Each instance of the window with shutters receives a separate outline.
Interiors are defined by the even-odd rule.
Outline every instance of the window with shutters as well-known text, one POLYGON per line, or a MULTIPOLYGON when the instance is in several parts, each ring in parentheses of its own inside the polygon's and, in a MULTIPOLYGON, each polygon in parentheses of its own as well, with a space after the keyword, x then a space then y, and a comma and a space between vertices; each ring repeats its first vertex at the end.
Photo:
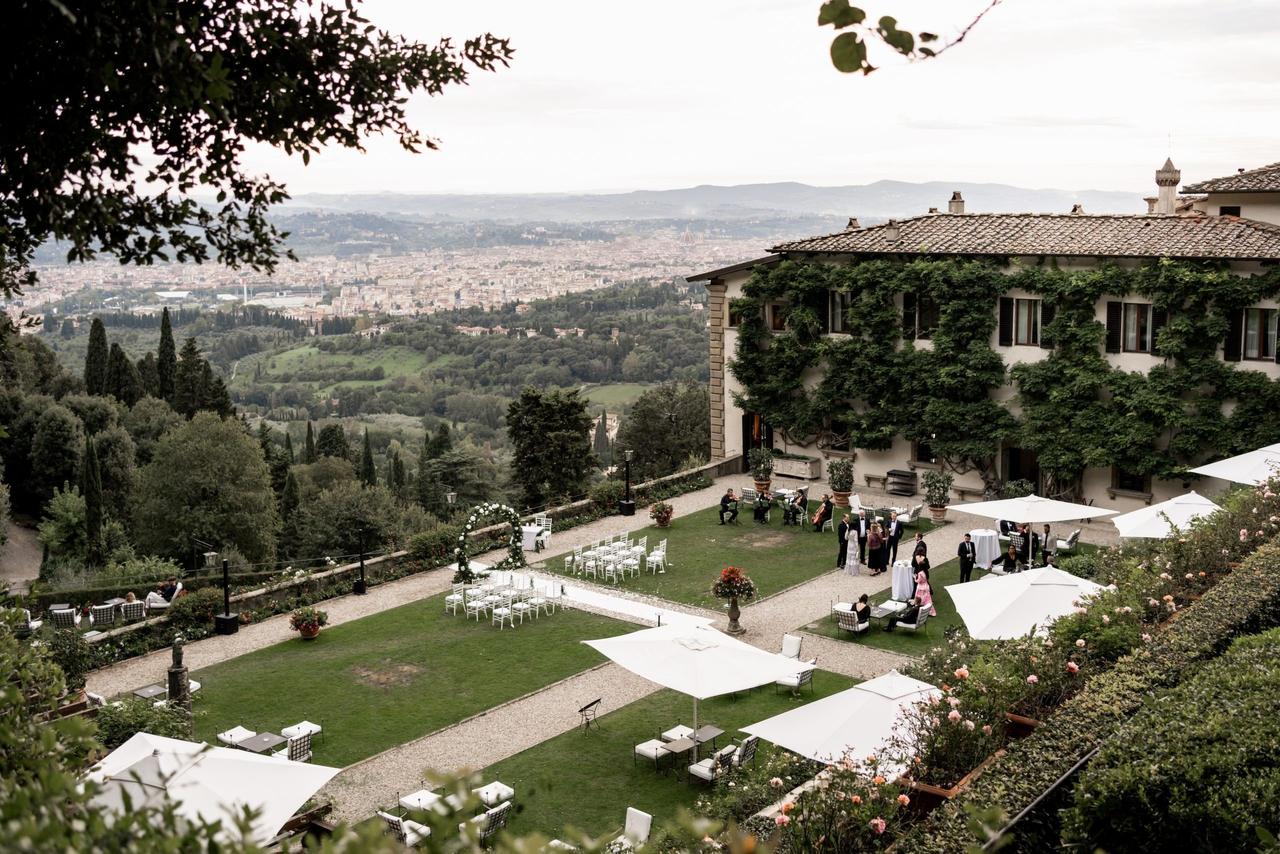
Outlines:
POLYGON ((771 331, 784 331, 786 327, 784 314, 785 306, 778 304, 772 304, 768 306, 769 322, 771 331))
POLYGON ((844 291, 830 291, 829 328, 830 332, 845 334, 849 333, 847 317, 847 313, 851 305, 853 295, 844 291))
POLYGON ((1150 493, 1151 479, 1150 475, 1131 472, 1126 470, 1119 466, 1113 466, 1112 473, 1112 489, 1133 493, 1150 493))
POLYGON ((1152 337, 1151 304, 1124 303, 1123 308, 1123 322, 1122 339, 1124 352, 1147 353, 1152 352, 1152 337))
POLYGON ((1274 360, 1276 355, 1277 314, 1276 309, 1249 308, 1244 311, 1242 358, 1250 360, 1274 360))
POLYGON ((1038 346, 1040 338, 1040 309, 1041 301, 1037 299, 1020 299, 1014 299, 1014 343, 1018 345, 1038 346))
POLYGON ((939 323, 940 312, 938 304, 931 296, 921 294, 903 293, 903 337, 908 340, 919 339, 929 340, 939 323))

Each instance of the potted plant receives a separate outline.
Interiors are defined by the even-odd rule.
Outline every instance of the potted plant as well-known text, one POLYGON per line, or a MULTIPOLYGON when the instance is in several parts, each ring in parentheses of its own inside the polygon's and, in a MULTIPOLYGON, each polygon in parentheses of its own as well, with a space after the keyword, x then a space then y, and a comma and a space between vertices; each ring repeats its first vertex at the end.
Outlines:
POLYGON ((666 528, 670 526, 674 511, 674 508, 669 504, 663 501, 658 501, 651 506, 649 515, 658 528, 666 528))
POLYGON ((774 453, 771 448, 761 447, 749 449, 748 457, 755 488, 758 492, 768 490, 770 485, 774 467, 774 453))
POLYGON ((290 619, 290 626, 299 633, 304 640, 314 639, 319 634, 321 627, 327 624, 327 613, 312 606, 305 606, 292 612, 290 619))
POLYGON ((758 591, 754 583, 739 567, 727 566, 721 573, 712 588, 712 593, 717 599, 729 600, 728 613, 729 621, 728 634, 741 634, 746 631, 738 623, 740 615, 739 601, 753 599, 758 591))
POLYGON ((827 463, 828 482, 833 494, 833 500, 836 505, 842 507, 849 507, 853 484, 854 473, 852 460, 844 459, 833 459, 827 463))
POLYGON ((945 520, 946 512, 954 477, 951 473, 943 471, 929 471, 924 475, 923 482, 924 494, 934 522, 940 523, 945 520))

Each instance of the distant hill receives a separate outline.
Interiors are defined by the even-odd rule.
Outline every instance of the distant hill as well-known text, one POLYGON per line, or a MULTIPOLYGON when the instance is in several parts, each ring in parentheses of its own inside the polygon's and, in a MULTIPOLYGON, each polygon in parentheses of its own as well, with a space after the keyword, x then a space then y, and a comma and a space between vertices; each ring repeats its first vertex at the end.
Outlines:
POLYGON ((993 183, 935 182, 916 183, 884 180, 864 185, 821 187, 793 182, 725 186, 705 185, 681 189, 602 194, 422 194, 375 193, 363 194, 301 194, 287 203, 285 208, 409 215, 462 220, 583 222, 615 220, 695 218, 717 220, 749 219, 764 216, 856 216, 873 220, 924 214, 931 206, 945 210, 952 191, 961 190, 970 212, 1069 212, 1074 204, 1082 204, 1087 213, 1142 213, 1145 209, 1141 192, 1047 189, 1031 189, 993 183))

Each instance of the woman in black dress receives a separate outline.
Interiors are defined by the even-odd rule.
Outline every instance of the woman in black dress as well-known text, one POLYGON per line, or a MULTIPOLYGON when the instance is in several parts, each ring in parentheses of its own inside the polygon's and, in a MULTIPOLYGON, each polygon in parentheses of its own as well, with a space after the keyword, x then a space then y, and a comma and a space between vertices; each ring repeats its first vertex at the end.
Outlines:
POLYGON ((879 523, 873 523, 867 538, 867 555, 868 567, 873 575, 878 575, 884 572, 886 568, 887 550, 887 541, 883 534, 883 530, 879 523))

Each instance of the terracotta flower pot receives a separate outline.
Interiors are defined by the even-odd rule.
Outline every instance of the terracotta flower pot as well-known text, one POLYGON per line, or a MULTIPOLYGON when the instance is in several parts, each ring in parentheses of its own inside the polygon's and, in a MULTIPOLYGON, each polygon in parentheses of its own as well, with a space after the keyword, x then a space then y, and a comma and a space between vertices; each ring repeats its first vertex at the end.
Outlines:
POLYGON ((754 486, 758 494, 769 490, 771 483, 771 479, 767 479, 763 480, 753 480, 754 486))
POLYGON ((936 523, 941 523, 945 521, 947 512, 947 508, 945 505, 937 506, 930 505, 929 510, 932 520, 936 523))
POLYGON ((303 640, 308 640, 315 639, 320 632, 320 626, 316 625, 305 625, 299 628, 299 633, 303 640))
POLYGON ((843 507, 850 507, 850 497, 852 493, 851 491, 840 491, 832 489, 833 502, 836 506, 843 507))

